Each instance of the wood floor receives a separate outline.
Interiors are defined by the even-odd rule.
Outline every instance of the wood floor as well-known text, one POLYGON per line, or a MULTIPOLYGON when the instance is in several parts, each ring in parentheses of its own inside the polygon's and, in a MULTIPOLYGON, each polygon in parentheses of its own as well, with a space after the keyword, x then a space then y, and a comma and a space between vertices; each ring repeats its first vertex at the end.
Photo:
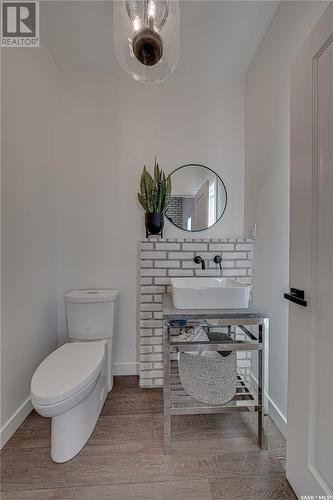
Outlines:
POLYGON ((273 423, 269 422, 270 442, 268 452, 259 451, 256 442, 256 415, 248 413, 173 417, 172 435, 173 451, 170 456, 163 455, 162 446, 163 419, 162 412, 162 391, 154 389, 139 389, 137 377, 118 377, 104 407, 95 430, 86 446, 73 460, 64 464, 54 464, 49 456, 50 419, 42 418, 34 412, 29 416, 2 450, 2 500, 98 500, 102 499, 121 500, 209 500, 290 499, 295 497, 284 475, 285 442, 273 423))

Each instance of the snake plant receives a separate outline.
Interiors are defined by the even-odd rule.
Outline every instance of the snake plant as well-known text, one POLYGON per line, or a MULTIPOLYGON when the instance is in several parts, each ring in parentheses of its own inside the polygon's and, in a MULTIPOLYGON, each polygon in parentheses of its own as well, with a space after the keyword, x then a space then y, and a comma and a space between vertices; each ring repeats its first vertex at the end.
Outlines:
POLYGON ((140 193, 138 193, 138 200, 143 209, 148 213, 165 213, 169 205, 171 197, 171 180, 170 176, 165 177, 164 172, 160 169, 155 157, 154 170, 154 177, 148 172, 145 165, 140 180, 140 193))

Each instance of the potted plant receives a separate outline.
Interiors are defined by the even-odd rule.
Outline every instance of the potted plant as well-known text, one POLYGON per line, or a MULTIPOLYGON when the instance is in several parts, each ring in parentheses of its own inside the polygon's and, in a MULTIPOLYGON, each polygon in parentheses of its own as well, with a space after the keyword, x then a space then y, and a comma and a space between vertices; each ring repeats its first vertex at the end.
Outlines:
POLYGON ((140 180, 140 193, 138 193, 138 200, 140 204, 145 211, 145 216, 146 238, 150 234, 160 234, 163 238, 164 215, 169 205, 171 197, 171 180, 170 176, 166 177, 165 173, 160 169, 155 157, 154 170, 154 177, 148 172, 145 165, 140 180))

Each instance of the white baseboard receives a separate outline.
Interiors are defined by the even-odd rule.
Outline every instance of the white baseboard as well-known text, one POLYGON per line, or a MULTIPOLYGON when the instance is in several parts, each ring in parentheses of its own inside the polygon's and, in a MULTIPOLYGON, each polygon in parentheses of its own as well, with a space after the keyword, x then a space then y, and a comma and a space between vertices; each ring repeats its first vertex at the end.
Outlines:
MULTIPOLYGON (((266 391, 265 392, 265 398, 268 403, 268 412, 270 416, 286 440, 287 434, 287 420, 285 416, 278 407, 266 391)), ((251 372, 250 376, 252 381, 250 384, 257 391, 258 382, 255 376, 251 372)))
POLYGON ((138 373, 138 363, 136 362, 124 363, 126 362, 121 362, 119 363, 113 363, 113 375, 117 376, 126 375, 137 375, 138 373))
POLYGON ((31 401, 29 397, 18 409, 12 416, 4 425, 0 431, 0 449, 2 448, 18 428, 33 409, 31 401))
POLYGON ((269 397, 268 396, 269 409, 268 407, 269 414, 276 425, 286 440, 287 437, 287 420, 283 413, 280 410, 274 401, 269 397))

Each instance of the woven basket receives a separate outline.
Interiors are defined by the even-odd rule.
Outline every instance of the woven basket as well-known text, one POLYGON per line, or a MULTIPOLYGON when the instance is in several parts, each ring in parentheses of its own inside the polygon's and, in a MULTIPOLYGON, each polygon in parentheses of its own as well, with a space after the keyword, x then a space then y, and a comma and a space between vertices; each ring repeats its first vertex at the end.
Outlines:
POLYGON ((187 393, 200 402, 211 404, 223 404, 231 400, 236 395, 237 371, 237 365, 236 352, 234 351, 223 357, 218 352, 196 355, 181 352, 179 356, 178 367, 181 382, 184 389, 187 393))

